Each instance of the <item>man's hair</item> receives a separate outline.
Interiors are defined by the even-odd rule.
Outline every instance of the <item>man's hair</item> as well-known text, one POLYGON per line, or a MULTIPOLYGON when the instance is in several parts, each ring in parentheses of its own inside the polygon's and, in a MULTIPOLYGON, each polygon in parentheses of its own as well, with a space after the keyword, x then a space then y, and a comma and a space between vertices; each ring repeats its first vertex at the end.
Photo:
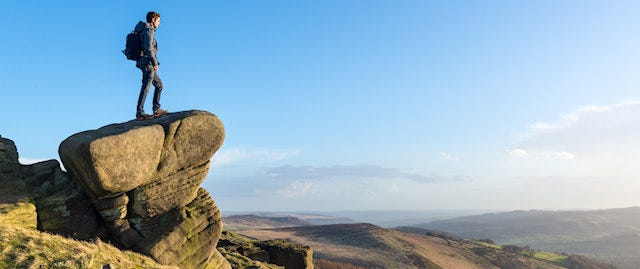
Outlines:
POLYGON ((160 14, 154 11, 149 11, 151 12, 148 12, 146 16, 146 20, 148 23, 153 22, 151 21, 155 18, 159 18, 160 16, 160 14))

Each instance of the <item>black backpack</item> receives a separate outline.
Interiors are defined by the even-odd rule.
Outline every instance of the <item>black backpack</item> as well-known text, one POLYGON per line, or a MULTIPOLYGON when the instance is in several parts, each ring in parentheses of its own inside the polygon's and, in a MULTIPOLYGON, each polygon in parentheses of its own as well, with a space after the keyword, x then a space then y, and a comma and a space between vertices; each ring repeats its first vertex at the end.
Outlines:
POLYGON ((140 32, 137 32, 133 31, 127 35, 126 40, 126 45, 125 50, 121 51, 124 53, 128 60, 131 60, 136 61, 141 57, 142 53, 142 45, 141 36, 140 32))

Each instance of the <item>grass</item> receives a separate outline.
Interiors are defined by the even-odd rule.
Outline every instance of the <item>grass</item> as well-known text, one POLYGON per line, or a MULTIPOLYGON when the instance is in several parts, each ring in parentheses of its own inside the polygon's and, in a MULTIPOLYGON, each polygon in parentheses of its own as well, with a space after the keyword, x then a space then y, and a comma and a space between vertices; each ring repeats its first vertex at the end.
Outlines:
POLYGON ((487 242, 475 241, 471 240, 471 242, 488 247, 496 249, 502 249, 502 246, 494 244, 486 243, 487 242))
POLYGON ((567 256, 555 253, 543 252, 535 252, 533 258, 537 259, 538 260, 550 262, 557 265, 562 266, 568 266, 571 264, 567 256))
MULTIPOLYGON (((559 254, 555 253, 538 251, 535 251, 532 257, 537 260, 554 264, 560 266, 566 267, 572 264, 571 263, 566 255, 559 254)), ((502 250, 502 246, 495 244, 491 244, 486 242, 476 241, 470 241, 480 245, 498 250, 502 250)))
POLYGON ((31 203, 17 202, 19 203, 0 203, 0 223, 4 225, 35 229, 37 225, 37 215, 35 206, 31 203))
MULTIPOLYGON (((555 253, 547 252, 537 251, 533 253, 533 258, 541 261, 550 262, 557 265, 565 266, 570 264, 568 257, 565 255, 555 253)), ((469 240, 472 242, 483 246, 492 248, 497 250, 501 250, 502 246, 479 241, 469 240)))
POLYGON ((151 258, 129 251, 122 251, 111 245, 100 241, 92 242, 79 241, 56 235, 45 233, 32 229, 28 229, 1 224, 0 229, 0 268, 100 268, 107 263, 116 268, 176 268, 160 265, 151 258))

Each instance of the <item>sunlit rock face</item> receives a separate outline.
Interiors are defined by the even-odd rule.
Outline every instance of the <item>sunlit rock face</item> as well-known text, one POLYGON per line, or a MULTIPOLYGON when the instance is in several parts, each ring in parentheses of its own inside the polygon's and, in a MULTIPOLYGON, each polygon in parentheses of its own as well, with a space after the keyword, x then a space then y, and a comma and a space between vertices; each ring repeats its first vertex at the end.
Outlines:
POLYGON ((210 166, 210 159, 221 146, 224 140, 224 128, 222 122, 214 115, 205 111, 183 111, 144 121, 131 121, 74 134, 62 142, 59 148, 60 157, 70 177, 83 190, 111 238, 122 247, 135 250, 148 255, 165 264, 176 265, 182 268, 225 268, 230 266, 215 249, 222 230, 221 214, 213 199, 200 185, 206 177, 210 166))

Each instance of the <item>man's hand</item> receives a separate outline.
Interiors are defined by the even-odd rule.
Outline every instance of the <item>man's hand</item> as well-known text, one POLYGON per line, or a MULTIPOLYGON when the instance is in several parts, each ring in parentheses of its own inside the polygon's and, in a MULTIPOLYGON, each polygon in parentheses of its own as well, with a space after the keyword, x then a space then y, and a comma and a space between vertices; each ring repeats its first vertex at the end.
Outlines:
POLYGON ((159 66, 155 66, 153 67, 154 71, 158 71, 159 66))

